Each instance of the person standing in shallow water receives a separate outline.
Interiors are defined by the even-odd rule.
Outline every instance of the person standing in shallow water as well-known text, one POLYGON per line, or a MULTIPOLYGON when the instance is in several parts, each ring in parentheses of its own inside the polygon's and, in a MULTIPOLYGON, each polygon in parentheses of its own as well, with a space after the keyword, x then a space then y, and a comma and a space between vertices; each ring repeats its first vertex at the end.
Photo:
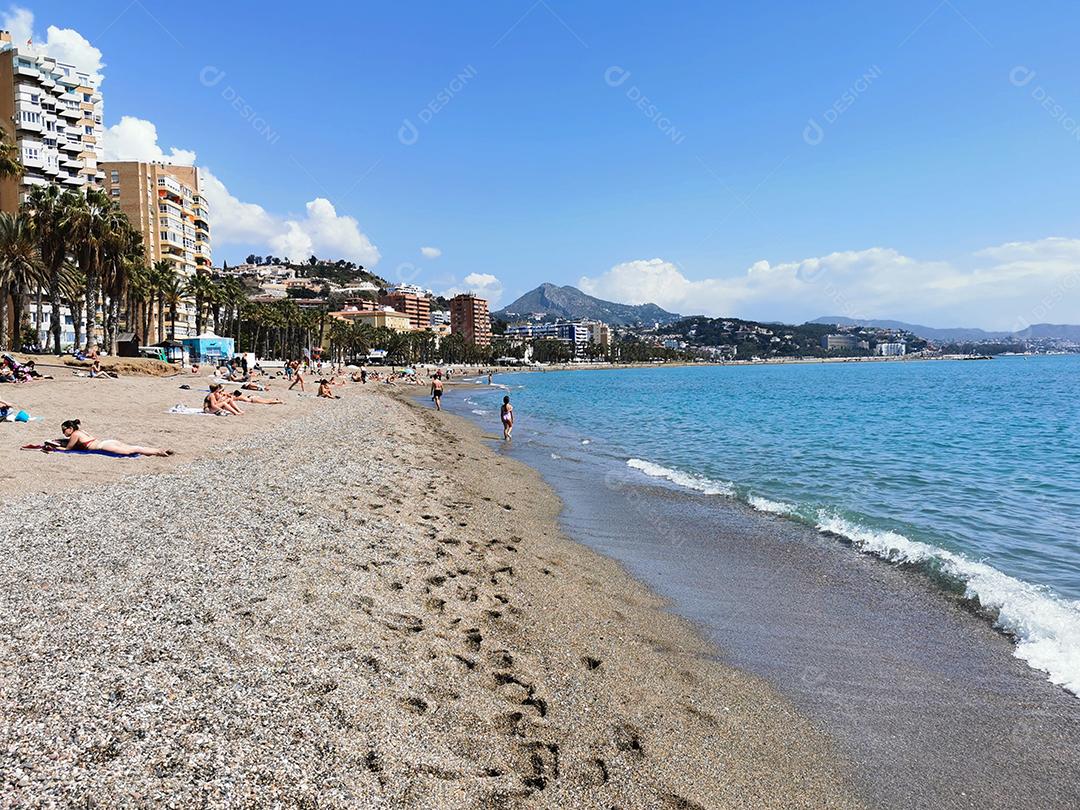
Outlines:
POLYGON ((441 399, 443 392, 443 385, 442 380, 437 377, 432 380, 431 389, 431 396, 435 404, 437 410, 441 411, 441 399))
POLYGON ((500 414, 503 427, 504 440, 508 441, 512 439, 512 432, 514 421, 514 416, 513 407, 510 403, 510 398, 508 395, 503 397, 503 402, 500 414))

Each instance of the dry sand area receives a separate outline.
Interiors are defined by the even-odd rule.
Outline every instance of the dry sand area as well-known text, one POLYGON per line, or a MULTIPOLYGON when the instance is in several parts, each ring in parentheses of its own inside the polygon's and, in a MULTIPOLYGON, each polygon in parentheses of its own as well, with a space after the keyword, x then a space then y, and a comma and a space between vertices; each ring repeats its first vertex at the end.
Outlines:
POLYGON ((51 435, 45 428, 1 425, 6 496, 0 520, 0 805, 12 807, 621 807, 626 808, 853 807, 846 771, 822 736, 766 685, 718 663, 692 630, 615 564, 562 537, 556 524, 560 503, 534 472, 489 450, 475 428, 448 414, 437 414, 373 385, 348 387, 341 401, 298 400, 243 420, 173 417, 159 413, 177 400, 176 380, 62 381, 16 390, 50 420, 76 415, 100 435, 176 446, 181 458, 122 461, 11 453, 10 428, 51 435))
POLYGON ((186 372, 175 377, 125 376, 115 379, 93 379, 74 376, 70 367, 38 366, 41 373, 54 375, 55 379, 0 386, 0 399, 45 420, 26 423, 0 422, 0 500, 32 493, 46 494, 73 487, 96 491, 101 485, 135 473, 165 472, 199 455, 229 452, 232 442, 240 436, 286 420, 294 420, 321 404, 315 397, 311 378, 306 381, 308 397, 299 395, 299 387, 288 393, 285 378, 269 379, 270 392, 255 395, 286 400, 285 406, 242 405, 243 417, 192 416, 166 413, 175 404, 201 409, 211 376, 186 372), (96 455, 62 455, 18 450, 22 445, 62 439, 60 423, 70 418, 80 419, 84 429, 96 437, 116 439, 132 444, 175 449, 177 459, 155 458, 119 459, 96 455), (182 383, 191 386, 190 390, 180 389, 182 383))

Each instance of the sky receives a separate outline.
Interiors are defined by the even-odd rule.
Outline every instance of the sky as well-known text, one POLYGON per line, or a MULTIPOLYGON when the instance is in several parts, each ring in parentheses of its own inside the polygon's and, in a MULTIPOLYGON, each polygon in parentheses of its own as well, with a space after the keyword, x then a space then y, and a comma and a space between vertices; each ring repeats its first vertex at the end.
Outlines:
POLYGON ((7 6, 3 22, 15 36, 103 75, 107 158, 167 159, 200 165, 209 201, 215 262, 239 263, 249 254, 354 259, 391 281, 417 283, 441 293, 473 289, 498 307, 543 282, 576 285, 590 294, 627 303, 653 302, 679 313, 799 322, 825 315, 897 319, 929 325, 1016 329, 1038 322, 1080 323, 1080 243, 1076 199, 1080 176, 1080 51, 1075 45, 1080 5, 1062 0, 1031 4, 985 0, 910 0, 904 3, 700 2, 517 0, 484 3, 240 2, 105 0, 79 4, 43 0, 7 6))

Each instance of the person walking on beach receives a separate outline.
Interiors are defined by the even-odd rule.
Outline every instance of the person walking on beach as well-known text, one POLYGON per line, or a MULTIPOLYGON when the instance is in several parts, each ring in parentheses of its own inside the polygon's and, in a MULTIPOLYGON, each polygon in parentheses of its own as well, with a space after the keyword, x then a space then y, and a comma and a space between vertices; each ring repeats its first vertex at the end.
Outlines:
POLYGON ((293 374, 294 378, 287 390, 293 390, 291 389, 299 383, 301 392, 306 392, 303 374, 303 369, 298 361, 294 361, 293 370, 293 374))
POLYGON ((441 398, 443 394, 443 382, 437 377, 432 381, 431 388, 431 396, 437 410, 441 411, 441 398))
POLYGON ((513 407, 510 403, 510 397, 507 395, 503 397, 503 403, 501 407, 501 418, 503 429, 504 440, 509 442, 512 438, 512 432, 514 421, 514 416, 513 407))

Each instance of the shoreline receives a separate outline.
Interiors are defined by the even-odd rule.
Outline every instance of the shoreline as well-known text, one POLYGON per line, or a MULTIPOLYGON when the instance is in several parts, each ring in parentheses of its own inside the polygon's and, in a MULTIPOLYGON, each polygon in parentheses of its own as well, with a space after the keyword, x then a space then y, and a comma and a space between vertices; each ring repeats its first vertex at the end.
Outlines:
POLYGON ((815 529, 713 493, 696 491, 637 474, 616 459, 611 465, 572 430, 543 421, 520 433, 505 454, 534 466, 566 502, 561 525, 573 539, 621 562, 631 574, 671 601, 671 609, 688 618, 721 650, 724 661, 769 681, 836 739, 843 753, 861 765, 855 776, 872 805, 893 806, 922 802, 943 806, 967 806, 959 796, 979 806, 1004 807, 1023 797, 1038 807, 1080 801, 1080 785, 1074 775, 1080 763, 1080 702, 1014 655, 1013 640, 918 572, 852 550, 815 529))
POLYGON ((714 660, 715 651, 617 563, 565 538, 556 523, 562 504, 536 472, 487 448, 482 432, 465 420, 401 400, 421 392, 346 386, 341 400, 316 402, 284 421, 258 426, 222 447, 211 443, 162 469, 134 461, 104 490, 83 493, 50 480, 47 501, 21 496, 1 507, 0 555, 0 764, 14 802, 138 802, 158 797, 213 806, 310 802, 339 807, 380 800, 403 806, 626 806, 630 807, 857 806, 846 766, 827 739, 769 685, 714 660))

